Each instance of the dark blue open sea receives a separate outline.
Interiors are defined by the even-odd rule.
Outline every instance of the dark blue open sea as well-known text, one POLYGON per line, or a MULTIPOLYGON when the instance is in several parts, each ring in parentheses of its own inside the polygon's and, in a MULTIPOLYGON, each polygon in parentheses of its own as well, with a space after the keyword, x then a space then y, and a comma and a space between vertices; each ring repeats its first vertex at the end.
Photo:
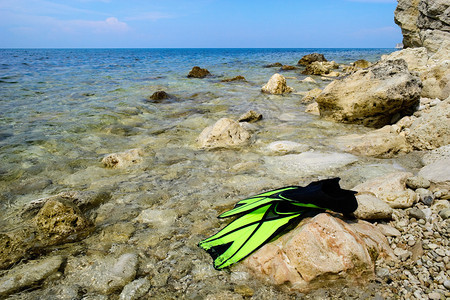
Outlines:
MULTIPOLYGON (((139 274, 148 274, 156 270, 167 278, 156 288, 168 299, 180 298, 185 292, 193 299, 206 295, 219 284, 231 290, 236 278, 247 278, 243 272, 230 273, 213 271, 209 258, 195 245, 223 225, 216 218, 221 211, 244 197, 281 186, 306 183, 323 177, 340 176, 343 187, 350 188, 364 180, 403 167, 396 159, 381 159, 357 157, 342 152, 332 140, 337 136, 366 132, 370 129, 355 125, 336 124, 307 113, 301 99, 306 92, 315 88, 324 88, 330 81, 319 76, 312 76, 316 83, 304 82, 303 68, 283 72, 277 67, 263 67, 276 62, 295 66, 300 58, 312 52, 323 53, 328 60, 347 65, 361 58, 373 62, 396 49, 0 49, 0 231, 9 231, 22 222, 21 211, 28 202, 68 191, 105 191, 112 197, 99 205, 89 215, 96 229, 89 241, 60 248, 69 256, 89 255, 91 249, 103 249, 96 254, 105 256, 137 251, 141 261, 139 274), (202 130, 224 117, 235 119, 251 109, 263 114, 263 119, 252 126, 252 144, 235 149, 201 150, 195 142, 202 130), (340 166, 310 163, 306 166, 289 166, 289 160, 266 152, 267 145, 275 141, 297 142, 308 147, 310 157, 338 158, 340 166), (139 148, 143 156, 135 164, 122 168, 105 168, 101 161, 106 155, 139 148), (283 96, 263 94, 260 89, 274 73, 282 73, 295 92, 283 96), (186 78, 194 65, 209 69, 212 76, 202 79, 186 78), (117 225, 131 227, 125 243, 119 241, 114 230, 103 229, 117 225), (160 102, 147 101, 158 90, 165 90, 173 98, 160 102), (245 76, 246 82, 220 82, 238 75, 245 76), (144 210, 149 217, 138 217, 144 210)), ((251 283, 255 289, 268 289, 264 284, 251 283)))

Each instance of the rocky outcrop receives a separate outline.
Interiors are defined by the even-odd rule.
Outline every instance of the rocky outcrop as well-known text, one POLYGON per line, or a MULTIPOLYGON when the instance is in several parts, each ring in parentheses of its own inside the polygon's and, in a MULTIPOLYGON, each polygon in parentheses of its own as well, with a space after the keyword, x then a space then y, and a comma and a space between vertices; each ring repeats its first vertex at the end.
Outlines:
POLYGON ((370 278, 374 275, 374 262, 379 257, 390 258, 394 256, 387 240, 381 232, 373 225, 364 221, 360 221, 348 223, 324 213, 318 215, 311 219, 304 220, 293 230, 272 243, 267 244, 247 258, 244 262, 256 275, 265 279, 270 283, 279 285, 284 284, 292 291, 307 291, 342 281, 349 282, 361 282, 370 278))
POLYGON ((155 102, 161 102, 163 100, 168 99, 170 98, 169 94, 168 94, 164 91, 156 91, 150 96, 149 100, 155 102))
POLYGON ((263 118, 262 114, 259 113, 252 110, 250 110, 242 115, 238 118, 238 122, 250 122, 248 123, 256 122, 262 119, 263 118))
POLYGON ((359 155, 376 157, 387 158, 392 157, 397 154, 410 152, 412 148, 403 135, 399 135, 391 126, 386 126, 384 127, 365 134, 353 134, 336 138, 336 145, 341 149, 348 152, 359 155))
POLYGON ((362 59, 355 61, 353 64, 354 67, 359 68, 367 68, 371 66, 371 63, 363 59, 362 59))
POLYGON ((323 75, 330 74, 330 72, 334 69, 340 68, 339 67, 339 66, 336 62, 332 61, 331 62, 325 61, 327 62, 320 62, 316 61, 309 64, 308 64, 302 74, 307 75, 323 75))
POLYGON ((315 102, 315 98, 322 92, 322 90, 318 88, 316 88, 307 92, 303 98, 302 98, 301 102, 304 103, 310 103, 315 102))
POLYGON ((265 68, 280 67, 282 67, 282 64, 278 62, 274 63, 262 66, 265 68))
POLYGON ((249 140, 251 136, 249 132, 240 125, 240 123, 228 118, 222 118, 213 125, 208 127, 203 130, 197 139, 197 142, 200 148, 212 149, 213 148, 225 148, 239 146, 246 144, 249 140))
POLYGON ((296 70, 297 68, 297 67, 289 65, 284 65, 281 67, 281 71, 285 71, 296 70))
POLYGON ((192 69, 187 76, 189 78, 203 78, 210 75, 212 74, 206 69, 201 68, 197 66, 196 66, 192 68, 192 69))
POLYGON ((285 77, 284 76, 277 73, 276 72, 270 79, 267 84, 262 87, 262 92, 272 94, 280 95, 288 93, 290 93, 294 90, 291 87, 287 86, 285 77))
POLYGON ((392 61, 382 61, 366 69, 360 70, 342 79, 334 81, 326 87, 323 91, 316 99, 318 103, 321 117, 341 122, 362 124, 369 127, 381 127, 394 121, 393 118, 398 120, 400 116, 413 112, 419 103, 422 84, 419 78, 408 70, 405 60, 394 60, 392 61))
POLYGON ((358 185, 352 189, 361 193, 371 193, 379 199, 387 203, 391 208, 408 208, 414 205, 418 200, 417 195, 411 190, 406 187, 406 180, 414 175, 408 172, 395 172, 384 176, 375 178, 358 185))
POLYGON ((403 36, 403 43, 405 48, 412 47, 426 47, 428 51, 435 52, 439 49, 443 41, 450 39, 450 3, 446 0, 436 0, 432 1, 428 0, 400 0, 395 11, 395 22, 401 27, 403 36))
POLYGON ((314 62, 327 62, 327 61, 323 54, 316 53, 312 53, 302 57, 298 62, 297 64, 306 66, 314 62))

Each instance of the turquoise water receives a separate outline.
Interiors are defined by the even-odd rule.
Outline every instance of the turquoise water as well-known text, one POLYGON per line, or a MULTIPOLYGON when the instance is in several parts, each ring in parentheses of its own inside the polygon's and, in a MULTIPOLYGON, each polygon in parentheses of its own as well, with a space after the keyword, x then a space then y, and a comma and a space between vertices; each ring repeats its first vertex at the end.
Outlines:
POLYGON ((316 84, 302 82, 302 69, 282 72, 296 92, 283 96, 262 94, 260 89, 279 68, 263 68, 268 64, 277 62, 294 66, 303 55, 315 52, 323 53, 327 59, 346 65, 361 58, 373 62, 396 49, 0 49, 0 224, 5 232, 20 222, 19 211, 30 201, 62 192, 76 190, 109 191, 111 199, 97 208, 91 216, 98 230, 81 247, 88 249, 104 249, 104 255, 115 255, 114 249, 129 248, 139 253, 144 261, 139 274, 146 274, 145 264, 159 266, 160 273, 171 272, 172 280, 155 290, 155 295, 166 295, 169 299, 187 291, 178 288, 184 275, 193 277, 190 289, 204 296, 213 289, 228 288, 234 277, 213 270, 209 259, 195 245, 222 226, 216 217, 225 208, 243 198, 261 191, 293 184, 305 184, 322 176, 341 176, 344 188, 351 188, 362 180, 401 167, 398 161, 373 159, 359 157, 354 164, 328 172, 321 170, 280 170, 276 168, 278 158, 265 154, 264 148, 273 141, 288 140, 309 146, 312 151, 340 152, 331 140, 337 136, 368 131, 365 127, 332 123, 306 113, 300 98, 308 90, 324 87, 330 82, 315 75, 316 84), (251 109, 263 114, 263 120, 255 124, 252 144, 238 149, 221 149, 209 151, 198 149, 196 139, 203 129, 223 117, 235 119, 251 109), (144 155, 139 163, 122 169, 105 169, 100 160, 107 154, 121 152, 139 147, 144 155), (121 222, 132 223, 134 230, 129 242, 114 247, 104 242, 109 236, 103 229, 121 222), (135 218, 146 209, 175 213, 174 221, 142 225, 135 218), (207 68, 213 76, 203 79, 190 79, 186 77, 193 66, 207 68), (146 101, 157 90, 163 90, 172 95, 172 99, 158 103, 146 101), (222 79, 243 75, 248 82, 221 83, 222 79), (160 253, 171 253, 167 257, 160 253))

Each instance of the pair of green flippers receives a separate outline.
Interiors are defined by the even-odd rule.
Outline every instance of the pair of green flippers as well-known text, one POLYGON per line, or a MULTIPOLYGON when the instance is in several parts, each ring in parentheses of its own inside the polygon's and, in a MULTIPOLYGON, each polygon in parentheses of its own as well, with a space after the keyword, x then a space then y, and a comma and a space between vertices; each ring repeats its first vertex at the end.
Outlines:
POLYGON ((238 215, 240 216, 216 234, 200 242, 199 246, 210 254, 214 260, 213 266, 217 269, 222 269, 243 259, 281 234, 289 227, 294 225, 302 219, 327 210, 348 214, 356 210, 357 204, 354 191, 341 189, 339 185, 339 178, 333 178, 310 183, 307 187, 295 186, 285 187, 264 193, 239 201, 233 209, 221 214, 218 218, 224 218, 238 215))

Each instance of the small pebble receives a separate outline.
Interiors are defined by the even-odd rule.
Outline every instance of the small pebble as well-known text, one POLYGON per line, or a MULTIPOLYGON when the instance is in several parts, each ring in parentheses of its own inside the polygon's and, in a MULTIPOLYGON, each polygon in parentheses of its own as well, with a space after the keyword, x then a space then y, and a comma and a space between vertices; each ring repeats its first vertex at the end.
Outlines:
POLYGON ((425 204, 425 205, 430 206, 433 204, 434 198, 434 194, 430 191, 426 189, 422 188, 419 188, 415 191, 418 196, 419 200, 420 201, 425 204))
POLYGON ((409 210, 408 213, 411 218, 420 219, 426 219, 425 213, 421 210, 418 208, 414 207, 409 210))
POLYGON ((446 289, 450 290, 450 280, 445 280, 443 284, 446 289))
POLYGON ((426 179, 420 176, 413 176, 415 177, 411 177, 406 180, 406 185, 410 188, 414 190, 419 189, 417 188, 422 188, 426 189, 426 188, 430 187, 430 182, 426 179))
POLYGON ((429 293, 428 296, 430 300, 440 300, 441 298, 441 294, 436 292, 431 292, 433 293, 429 293))
POLYGON ((450 216, 450 208, 445 208, 447 209, 444 209, 440 211, 439 212, 439 216, 443 219, 445 220, 449 218, 450 216))

